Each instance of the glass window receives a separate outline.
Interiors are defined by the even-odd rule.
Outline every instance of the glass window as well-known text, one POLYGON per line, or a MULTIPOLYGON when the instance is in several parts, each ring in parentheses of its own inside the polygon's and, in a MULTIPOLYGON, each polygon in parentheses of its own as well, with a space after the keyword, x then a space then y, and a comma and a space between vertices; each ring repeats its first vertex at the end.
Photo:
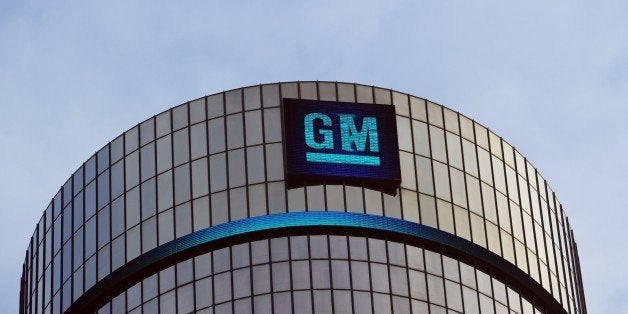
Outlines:
POLYGON ((344 236, 329 236, 329 248, 331 252, 331 257, 339 259, 345 259, 349 258, 349 252, 347 246, 347 238, 344 236))
POLYGON ((110 202, 109 195, 109 171, 104 172, 98 176, 98 209, 102 208, 104 206, 110 202))
POLYGON ((247 297, 251 295, 251 284, 250 271, 248 268, 246 268, 233 271, 233 291, 234 293, 233 298, 238 298, 247 297))
POLYGON ((124 156, 123 135, 119 136, 110 143, 110 147, 111 163, 117 162, 119 160, 124 156))
POLYGON ((460 206, 466 207, 467 202, 466 195, 464 176, 463 172, 453 168, 448 168, 450 169, 451 183, 451 187, 453 195, 453 202, 460 206))
POLYGON ((475 147, 476 147, 473 143, 466 140, 462 140, 462 145, 464 157, 464 164, 466 172, 473 175, 477 177, 478 175, 477 161, 475 147))
POLYGON ((83 257, 84 259, 83 250, 83 229, 81 228, 75 233, 73 237, 74 241, 73 250, 73 254, 74 270, 76 270, 79 266, 83 264, 83 257))
POLYGON ((251 184, 263 182, 265 180, 264 157, 263 145, 258 145, 260 146, 248 147, 246 151, 247 162, 248 184, 251 184))
POLYGON ((350 279, 349 264, 347 261, 343 261, 333 260, 331 262, 332 272, 331 270, 332 278, 332 285, 333 289, 350 289, 350 279))
POLYGON ((501 159, 502 159, 501 140, 499 137, 489 130, 489 134, 490 144, 491 153, 501 159))
POLYGON ((287 82, 289 83, 281 83, 281 93, 283 98, 298 98, 298 96, 297 83, 291 82, 287 82))
POLYGON ((212 211, 211 219, 212 225, 217 225, 229 221, 229 216, 227 202, 227 191, 216 193, 211 195, 211 213, 212 211))
POLYGON ((139 184, 139 155, 136 151, 126 157, 125 160, 126 185, 127 190, 139 184))
POLYGON ((355 88, 357 96, 357 102, 362 103, 373 103, 373 91, 372 87, 363 85, 357 85, 356 83, 355 88))
POLYGON ((173 210, 171 209, 166 211, 159 214, 158 217, 158 232, 159 246, 174 239, 174 231, 173 210))
MULTIPOLYGON (((93 256, 87 262, 86 260, 84 271, 85 269, 84 277, 85 275, 85 288, 86 290, 92 287, 96 282, 96 271, 97 273, 96 264, 96 257, 95 255, 93 256)), ((47 278, 49 278, 48 275, 47 278)))
POLYGON ((226 184, 227 177, 226 168, 226 153, 219 153, 210 157, 210 186, 212 192, 219 191, 226 189, 227 185, 226 184))
POLYGON ((248 186, 249 206, 249 212, 251 217, 256 216, 267 215, 266 204, 266 192, 264 184, 259 184, 257 185, 252 185, 248 186))
MULTIPOLYGON (((63 240, 62 242, 64 243, 69 239, 71 235, 73 230, 72 228, 73 224, 72 213, 72 208, 71 204, 64 209, 63 214, 63 240)), ((32 248, 29 248, 28 252, 32 252, 32 248)))
POLYGON ((171 168, 172 168, 172 149, 171 138, 169 135, 161 138, 157 141, 157 172, 160 173, 171 168))
POLYGON ((440 305, 445 306, 445 298, 444 283, 442 278, 432 275, 427 274, 427 283, 429 298, 430 302, 436 304, 440 305))
POLYGON ((272 276, 273 278, 272 283, 273 287, 273 291, 285 291, 290 290, 290 270, 288 262, 282 262, 278 263, 272 263, 272 276))
POLYGON ((157 224, 156 217, 153 216, 149 219, 142 222, 142 249, 143 253, 147 252, 153 248, 157 247, 157 224))
POLYGON ((173 133, 173 156, 174 166, 177 166, 181 164, 189 161, 189 147, 188 128, 186 128, 173 133))
POLYGON ((186 127, 188 124, 188 114, 187 110, 188 108, 187 104, 182 104, 172 109, 172 120, 173 130, 177 130, 181 128, 186 127))
POLYGON ((460 137, 446 131, 446 137, 448 153, 449 160, 449 164, 459 169, 463 169, 462 153, 460 143, 460 137))
POLYGON ((216 303, 223 302, 231 300, 231 272, 228 272, 220 274, 214 276, 214 286, 221 288, 219 289, 214 289, 214 297, 216 303))
POLYGON ((150 142, 154 140, 154 134, 155 130, 154 121, 152 118, 145 121, 140 124, 140 144, 143 145, 150 142))
POLYGON ((88 185, 85 189, 85 218, 89 218, 95 214, 96 210, 96 182, 94 181, 88 185))
POLYGON ((141 148, 141 154, 140 158, 141 162, 141 174, 142 182, 149 178, 155 176, 155 147, 154 143, 151 143, 141 148))
POLYGON ((127 229, 139 223, 140 219, 139 193, 139 187, 138 187, 126 193, 126 223, 127 229))
POLYGON ((330 82, 318 82, 319 99, 321 100, 330 101, 335 101, 336 99, 336 91, 335 84, 330 82))
POLYGON ((88 183, 93 179, 95 178, 96 174, 96 156, 92 156, 85 164, 84 166, 85 178, 85 182, 88 183))
POLYGON ((98 280, 100 280, 110 273, 110 254, 109 245, 106 245, 105 247, 98 252, 98 280))
POLYGON ((392 196, 388 194, 384 194, 384 212, 386 216, 391 217, 397 218, 401 218, 401 211, 399 194, 392 196))
POLYGON ((232 149, 237 148, 244 146, 244 132, 243 119, 242 114, 235 114, 227 117, 227 144, 228 149, 232 149))
POLYGON ((158 199, 158 211, 160 212, 173 206, 173 202, 172 171, 168 171, 158 176, 157 181, 157 187, 158 191, 157 195, 158 199))
POLYGON ((111 195, 114 199, 119 196, 124 192, 124 166, 123 162, 118 162, 111 167, 111 195))
POLYGON ((308 261, 295 261, 291 263, 292 271, 292 289, 310 289, 310 270, 308 261))
POLYGON ((177 285, 182 285, 190 282, 194 279, 193 276, 193 263, 191 259, 178 263, 176 266, 177 285))
POLYGON ((427 124, 425 123, 414 120, 412 120, 412 125, 414 141, 414 153, 428 157, 430 156, 430 143, 427 132, 427 124))
POLYGON ((388 279, 388 267, 385 265, 374 263, 370 263, 371 267, 371 283, 373 286, 373 291, 377 292, 388 293, 390 288, 388 286, 390 282, 388 279))
POLYGON ((224 118, 219 118, 208 121, 208 125, 209 151, 210 154, 221 152, 225 150, 225 139, 224 118))
POLYGON ((109 167, 110 163, 109 162, 109 149, 108 145, 106 145, 97 153, 98 173, 100 173, 109 167))
POLYGON ((189 164, 185 164, 175 168, 174 175, 175 183, 174 181, 175 193, 175 204, 177 205, 190 199, 190 173, 189 164))
POLYGON ((98 247, 100 248, 106 244, 110 242, 110 216, 109 207, 107 206, 98 212, 98 247))
POLYGON ((144 182, 141 186, 141 197, 142 205, 141 204, 142 221, 154 215, 156 211, 156 203, 155 182, 154 178, 148 181, 144 182))
POLYGON ((430 159, 418 156, 416 158, 418 185, 419 192, 431 195, 434 195, 434 187, 432 179, 432 164, 430 159))
POLYGON ((177 307, 178 313, 190 313, 194 311, 194 286, 191 284, 183 286, 177 289, 177 307))
POLYGON ((73 175, 73 179, 74 195, 77 195, 83 188, 83 166, 81 166, 73 175))
POLYGON ((404 220, 412 221, 413 222, 420 223, 419 209, 418 202, 417 193, 415 192, 402 189, 401 192, 403 216, 404 220))
POLYGON ((209 119, 217 117, 224 115, 224 111, 223 100, 224 93, 220 93, 218 94, 212 95, 207 97, 207 104, 208 117, 209 119))
POLYGON ((355 102, 355 88, 353 84, 341 83, 337 83, 338 95, 339 101, 346 102, 355 102))
POLYGON ((212 305, 212 293, 213 291, 212 278, 208 278, 200 280, 194 282, 195 286, 195 290, 196 308, 199 309, 212 305))
POLYGON ((268 195, 267 199, 268 203, 268 211, 271 213, 280 213, 286 211, 286 204, 284 182, 276 182, 267 184, 268 188, 268 195))
POLYGON ((140 226, 138 225, 127 232, 126 241, 127 241, 126 245, 127 255, 126 253, 127 258, 127 262, 133 259, 138 256, 139 256, 140 252, 140 226))
POLYGON ((232 221, 246 218, 248 217, 247 208, 246 187, 241 187, 243 188, 238 188, 230 190, 229 196, 230 196, 230 219, 232 221))
POLYGON ((88 257, 95 253, 96 249, 96 235, 97 237, 96 228, 96 218, 94 217, 92 218, 86 222, 85 227, 85 256, 88 257))
MULTIPOLYGON (((275 107, 279 106, 279 85, 277 84, 271 84, 267 85, 263 85, 262 88, 262 93, 263 103, 264 107, 275 107)), ((286 96, 286 94, 283 95, 286 96)))
POLYGON ((250 265, 249 248, 249 243, 242 243, 244 244, 235 245, 231 247, 232 261, 232 268, 238 268, 248 266, 250 265))
POLYGON ((434 178, 436 190, 436 196, 442 199, 447 200, 451 200, 450 191, 450 187, 448 175, 448 167, 440 162, 433 162, 434 178))
MULTIPOLYGON (((338 211, 343 211, 345 207, 344 206, 345 198, 343 194, 343 186, 339 185, 326 185, 325 187, 326 191, 326 195, 327 207, 329 210, 338 211)), ((378 206, 381 211, 381 199, 378 206)))
POLYGON ((300 98, 303 99, 307 99, 316 100, 317 98, 317 90, 316 83, 314 82, 300 82, 300 98))
POLYGON ((208 171, 207 158, 203 158, 192 162, 192 197, 195 198, 209 193, 208 171))
POLYGON ((398 141, 399 149, 411 152, 413 148, 412 145, 412 140, 411 136, 412 136, 410 119, 398 116, 396 116, 398 133, 398 141))
POLYGON ((242 111, 242 92, 241 88, 236 90, 232 90, 232 91, 225 92, 225 96, 226 104, 225 106, 226 110, 226 114, 229 114, 242 111))
POLYGON ((210 226, 210 219, 209 212, 210 214, 209 203, 209 197, 206 196, 201 198, 193 200, 193 213, 194 231, 197 231, 206 228, 210 226))
POLYGON ((281 132, 281 116, 279 108, 275 108, 271 109, 264 109, 264 133, 266 142, 276 142, 281 141, 282 137, 281 132))
POLYGON ((250 111, 245 113, 245 118, 246 138, 246 142, 248 146, 252 145, 261 144, 263 141, 262 122, 261 110, 256 110, 254 111, 250 111))
POLYGON ((328 258, 327 237, 328 236, 320 235, 314 235, 310 236, 310 250, 311 258, 324 258, 324 259, 328 258))
MULTIPOLYGON (((309 186, 305 188, 307 197, 307 205, 308 211, 325 210, 325 195, 323 186, 309 186)), ((288 204, 289 210, 304 210, 306 207, 304 203, 303 205, 304 198, 303 194, 299 193, 291 193, 291 189, 288 193, 288 204)), ((295 191, 303 192, 303 189, 295 189, 295 191)))
POLYGON ((471 239, 471 232, 468 211, 464 208, 454 205, 454 218, 456 229, 456 233, 457 235, 470 241, 471 239))
POLYGON ((330 285, 329 262, 326 260, 311 260, 312 278, 312 288, 317 289, 329 289, 330 285))
POLYGON ((447 158, 445 145, 444 132, 442 129, 432 126, 429 127, 431 147, 432 154, 432 158, 445 163, 447 162, 447 158))
POLYGON ((246 184, 246 175, 245 154, 245 149, 237 149, 228 152, 228 164, 229 172, 228 170, 229 178, 229 187, 235 187, 242 186, 246 184))
POLYGON ((488 140, 487 129, 483 126, 477 123, 474 123, 476 139, 476 143, 481 147, 487 150, 489 149, 488 144, 488 140))
POLYGON ((390 274, 391 292, 394 294, 405 296, 408 296, 408 285, 406 269, 399 267, 391 266, 389 270, 390 274))
POLYGON ((112 245, 112 262, 111 260, 112 267, 112 271, 114 271, 125 263, 125 236, 123 235, 113 240, 112 245))
POLYGON ((203 97, 190 102, 189 107, 190 124, 193 124, 202 121, 206 120, 205 107, 205 98, 203 97))
POLYGON ((261 294, 270 292, 270 276, 269 265, 265 264, 265 265, 254 266, 252 271, 253 277, 253 294, 261 294))
POLYGON ((427 105, 429 121, 430 124, 435 126, 444 127, 443 122, 443 120, 442 107, 429 101, 428 100, 427 105))
POLYGON ((281 144, 270 144, 266 146, 266 159, 268 175, 268 180, 272 181, 277 180, 281 180, 284 178, 283 169, 283 153, 281 144))
POLYGON ((166 111, 156 116, 156 137, 160 137, 171 132, 170 113, 170 111, 166 111))
POLYGON ((137 126, 125 132, 125 150, 126 154, 130 153, 138 148, 138 128, 137 126))
POLYGON ((491 166, 489 153, 486 150, 482 149, 478 149, 478 155, 480 170, 480 176, 481 180, 487 183, 492 186, 493 184, 491 166))
POLYGON ((484 214, 485 218, 492 222, 496 224, 497 222, 497 214, 495 206, 495 200, 494 193, 495 193, 493 189, 484 183, 481 183, 482 189, 482 193, 484 208, 484 214))
POLYGON ((243 91, 244 95, 244 104, 245 110, 250 110, 260 108, 261 104, 260 91, 260 87, 258 86, 252 86, 254 87, 249 87, 244 89, 243 91))
POLYGON ((197 124, 190 127, 190 139, 191 159, 193 160, 203 156, 207 155, 207 136, 206 123, 205 122, 197 124))

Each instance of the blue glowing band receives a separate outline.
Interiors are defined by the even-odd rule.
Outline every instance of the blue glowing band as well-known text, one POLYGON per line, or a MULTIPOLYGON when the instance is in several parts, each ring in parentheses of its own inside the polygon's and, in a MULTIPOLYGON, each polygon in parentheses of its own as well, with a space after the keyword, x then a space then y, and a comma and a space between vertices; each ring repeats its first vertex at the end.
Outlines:
POLYGON ((520 293, 528 297, 550 313, 566 313, 562 307, 549 292, 516 266, 497 255, 478 245, 449 233, 433 228, 408 221, 388 217, 364 214, 343 212, 292 212, 255 217, 226 223, 201 230, 166 243, 139 256, 111 273, 97 283, 76 300, 65 313, 78 313, 95 312, 103 304, 143 278, 176 263, 215 249, 252 241, 254 239, 264 239, 283 236, 311 234, 326 234, 353 235, 387 239, 432 248, 436 251, 454 256, 509 283, 516 283, 520 293))
POLYGON ((369 156, 351 155, 328 153, 320 153, 306 152, 306 160, 310 162, 334 163, 343 164, 365 165, 368 166, 380 166, 380 157, 369 156))

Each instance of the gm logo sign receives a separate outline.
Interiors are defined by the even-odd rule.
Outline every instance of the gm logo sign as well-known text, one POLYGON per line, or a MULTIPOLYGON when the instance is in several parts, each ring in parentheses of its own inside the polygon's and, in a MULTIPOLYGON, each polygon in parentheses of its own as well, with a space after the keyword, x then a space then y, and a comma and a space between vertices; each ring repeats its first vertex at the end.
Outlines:
POLYGON ((283 99, 284 144, 286 177, 289 188, 307 185, 326 184, 341 184, 361 186, 380 190, 387 193, 394 194, 400 182, 400 176, 396 122, 394 106, 291 99, 283 99))

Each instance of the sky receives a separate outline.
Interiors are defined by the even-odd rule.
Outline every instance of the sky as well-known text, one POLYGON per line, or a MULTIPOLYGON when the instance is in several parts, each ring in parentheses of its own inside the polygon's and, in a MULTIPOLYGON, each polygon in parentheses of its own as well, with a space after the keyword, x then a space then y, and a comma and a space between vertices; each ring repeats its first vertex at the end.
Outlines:
POLYGON ((628 1, 330 1, 99 1, 4 1, 0 2, 0 237, 3 241, 0 268, 0 313, 17 313, 20 273, 29 239, 46 205, 71 174, 102 146, 132 126, 168 108, 202 96, 247 85, 296 80, 323 80, 355 82, 389 88, 432 100, 476 119, 514 146, 535 165, 551 185, 567 212, 578 246, 589 313, 628 313, 628 248, 626 244, 628 215, 628 133, 624 126, 628 113, 628 1))

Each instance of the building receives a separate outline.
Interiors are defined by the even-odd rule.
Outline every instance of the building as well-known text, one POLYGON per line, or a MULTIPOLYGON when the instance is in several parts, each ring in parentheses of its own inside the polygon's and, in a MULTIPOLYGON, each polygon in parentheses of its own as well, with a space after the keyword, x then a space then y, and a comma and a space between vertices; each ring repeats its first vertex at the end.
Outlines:
POLYGON ((247 87, 203 97, 165 111, 133 127, 100 149, 63 184, 37 224, 26 253, 20 292, 20 313, 190 313, 331 313, 586 313, 577 249, 568 220, 552 189, 534 167, 513 147, 485 127, 456 112, 427 100, 387 89, 347 83, 321 82, 290 82, 247 87))

